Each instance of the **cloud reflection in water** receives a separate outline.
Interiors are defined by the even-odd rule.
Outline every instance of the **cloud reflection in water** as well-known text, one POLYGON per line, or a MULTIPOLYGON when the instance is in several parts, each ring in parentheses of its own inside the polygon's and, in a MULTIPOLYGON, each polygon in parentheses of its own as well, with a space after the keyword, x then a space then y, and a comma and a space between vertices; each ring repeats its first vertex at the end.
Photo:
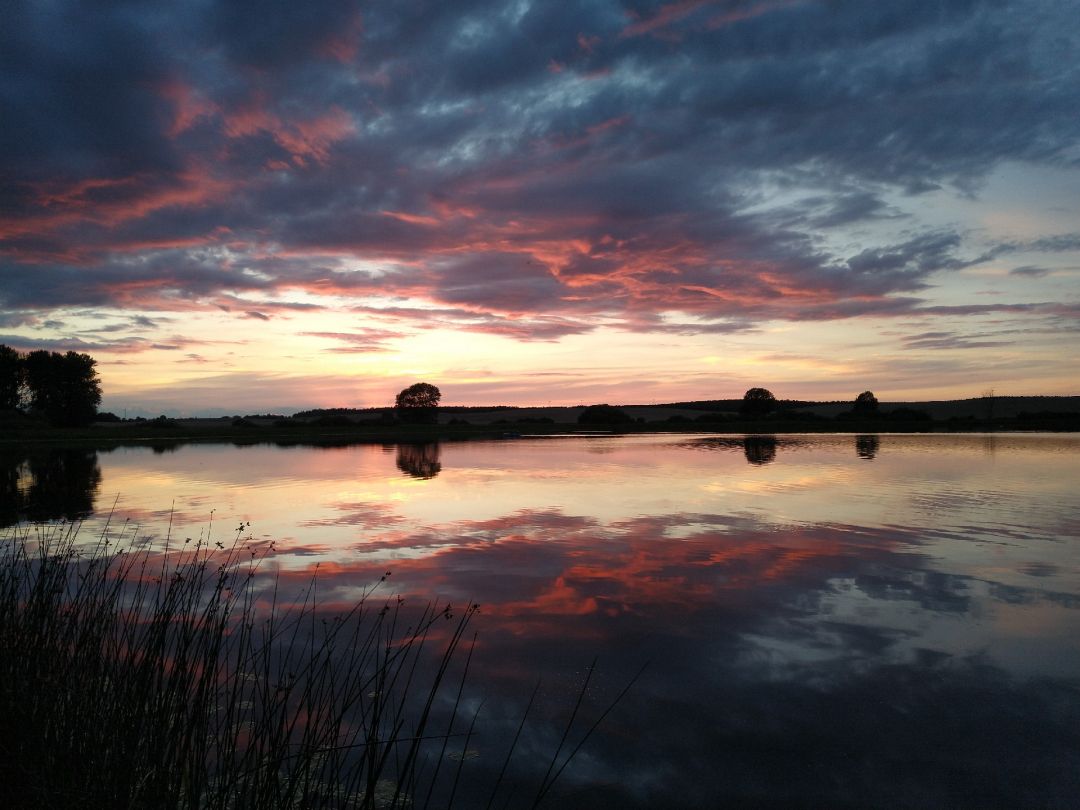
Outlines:
MULTIPOLYGON (((510 738, 534 680, 543 679, 541 723, 523 739, 524 751, 539 750, 560 727, 554 706, 580 684, 582 669, 598 656, 601 674, 593 688, 598 706, 646 660, 652 667, 598 733, 562 784, 571 806, 607 807, 807 806, 983 807, 1068 806, 1080 788, 1080 580, 1075 530, 1080 514, 1070 495, 1080 456, 1045 441, 1002 438, 989 462, 980 437, 794 437, 774 436, 514 442, 377 449, 249 448, 217 459, 204 448, 181 448, 168 462, 180 505, 206 495, 205 481, 252 470, 247 485, 216 490, 241 515, 293 534, 273 556, 284 590, 305 587, 316 569, 327 610, 343 607, 390 569, 392 591, 411 601, 480 602, 472 700, 485 700, 484 731, 467 772, 494 778, 500 741, 510 738), (749 438, 765 441, 752 461, 749 438)), ((157 459, 102 455, 103 491, 150 476, 157 459)), ((130 507, 142 496, 124 492, 130 507)))

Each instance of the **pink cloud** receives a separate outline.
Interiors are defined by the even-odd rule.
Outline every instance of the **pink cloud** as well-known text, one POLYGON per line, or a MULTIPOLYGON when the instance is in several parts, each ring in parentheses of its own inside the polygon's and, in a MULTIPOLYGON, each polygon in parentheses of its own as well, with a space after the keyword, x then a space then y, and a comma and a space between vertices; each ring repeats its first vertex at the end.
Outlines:
POLYGON ((721 28, 745 20, 760 16, 776 9, 791 7, 802 4, 806 0, 778 0, 774 2, 764 2, 745 8, 719 14, 712 17, 706 22, 706 27, 711 30, 721 28))
MULTIPOLYGON (((624 28, 620 33, 620 38, 636 37, 646 34, 651 34, 665 38, 678 38, 674 34, 662 30, 693 14, 701 8, 719 4, 721 0, 680 0, 662 6, 653 16, 644 19, 640 19, 624 28)), ((805 0, 778 0, 774 2, 764 2, 744 8, 720 13, 709 18, 705 25, 706 29, 713 30, 745 20, 760 16, 772 10, 800 4, 805 0)))
POLYGON ((342 109, 334 108, 327 114, 313 119, 279 123, 277 129, 272 132, 276 141, 293 154, 293 159, 301 165, 307 160, 314 160, 319 163, 326 163, 329 158, 329 150, 336 143, 350 136, 355 130, 351 117, 342 109))
POLYGON ((172 108, 172 121, 165 134, 174 139, 191 129, 198 121, 213 120, 219 121, 226 138, 238 139, 266 132, 283 148, 291 154, 294 162, 302 167, 309 159, 321 164, 328 160, 330 146, 354 134, 355 128, 351 117, 341 107, 332 107, 324 114, 311 117, 285 117, 271 108, 264 93, 257 91, 244 103, 226 107, 201 96, 193 87, 179 80, 174 80, 160 87, 159 94, 172 108))
POLYGON ((663 6, 653 15, 645 19, 641 19, 625 27, 620 33, 620 38, 634 37, 660 30, 690 15, 702 7, 715 4, 719 0, 680 0, 663 6))
POLYGON ((196 122, 219 114, 220 108, 201 95, 196 88, 181 80, 176 79, 164 84, 158 92, 171 106, 173 115, 172 121, 166 132, 168 138, 175 138, 192 128, 196 122))
POLYGON ((412 224, 436 227, 443 223, 439 218, 394 211, 381 211, 380 214, 401 221, 412 224))

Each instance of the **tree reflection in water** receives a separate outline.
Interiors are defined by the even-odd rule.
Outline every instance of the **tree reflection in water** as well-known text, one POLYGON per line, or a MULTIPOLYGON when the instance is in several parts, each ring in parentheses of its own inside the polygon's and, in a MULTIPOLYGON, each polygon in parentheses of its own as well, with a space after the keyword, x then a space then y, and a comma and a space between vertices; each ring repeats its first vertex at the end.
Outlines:
POLYGON ((747 462, 754 465, 762 465, 770 463, 775 460, 777 445, 776 436, 760 435, 758 436, 746 436, 743 440, 743 449, 747 462))
POLYGON ((879 451, 880 441, 877 435, 868 434, 856 436, 855 441, 856 452, 859 457, 868 460, 873 460, 879 451))
POLYGON ((0 453, 0 526, 10 526, 23 521, 40 522, 56 520, 79 520, 92 514, 102 477, 96 451, 87 449, 51 449, 17 453, 0 453))
POLYGON ((436 442, 421 444, 397 444, 396 466, 405 474, 415 478, 428 479, 436 477, 441 470, 440 453, 440 445, 436 442))

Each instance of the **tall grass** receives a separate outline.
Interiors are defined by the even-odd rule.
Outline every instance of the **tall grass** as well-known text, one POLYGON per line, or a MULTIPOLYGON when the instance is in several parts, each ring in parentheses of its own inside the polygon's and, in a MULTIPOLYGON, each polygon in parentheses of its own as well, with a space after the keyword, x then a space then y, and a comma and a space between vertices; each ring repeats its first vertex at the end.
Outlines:
MULTIPOLYGON (((178 549, 153 551, 111 542, 107 531, 91 546, 80 545, 71 526, 15 528, 0 544, 0 800, 6 807, 160 808, 226 810, 281 808, 397 808, 452 804, 477 715, 462 717, 462 694, 475 640, 467 636, 476 608, 427 607, 407 612, 398 598, 384 599, 374 587, 338 616, 320 611, 314 582, 297 601, 279 594, 274 579, 256 574, 265 554, 244 544, 242 526, 230 543, 188 542, 178 549), (441 766, 452 752, 460 751, 456 767, 441 766)), ((563 754, 561 765, 549 769, 529 805, 541 802, 569 758, 563 754)))

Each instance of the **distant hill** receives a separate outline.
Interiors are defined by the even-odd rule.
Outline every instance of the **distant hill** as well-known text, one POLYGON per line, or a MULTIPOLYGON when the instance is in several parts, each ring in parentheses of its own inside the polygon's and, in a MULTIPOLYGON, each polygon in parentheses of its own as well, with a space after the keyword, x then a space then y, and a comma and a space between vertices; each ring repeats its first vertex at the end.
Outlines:
MULTIPOLYGON (((958 400, 923 401, 881 401, 878 408, 883 413, 902 408, 926 412, 935 420, 958 418, 995 419, 1015 417, 1022 413, 1080 413, 1080 396, 1004 396, 991 398, 983 397, 958 400)), ((585 405, 536 407, 499 405, 495 406, 448 406, 439 408, 439 421, 443 423, 459 420, 478 425, 497 423, 527 423, 531 421, 548 420, 558 424, 574 424, 585 405)), ((636 419, 652 422, 677 417, 694 419, 704 413, 737 413, 743 399, 738 398, 641 405, 617 405, 636 419)), ((781 400, 778 404, 780 409, 830 418, 851 410, 853 401, 823 401, 781 400)), ((296 418, 307 419, 334 416, 356 419, 369 419, 391 412, 391 408, 330 408, 305 411, 295 414, 296 418)))
MULTIPOLYGON (((1003 396, 990 398, 982 397, 958 400, 922 401, 883 401, 879 403, 879 410, 886 411, 901 407, 925 411, 936 420, 972 417, 980 419, 995 418, 1011 418, 1023 413, 1037 413, 1041 412, 1070 413, 1080 412, 1080 396, 1003 396)), ((797 408, 820 416, 831 417, 851 409, 852 402, 838 402, 800 403, 797 408)))

